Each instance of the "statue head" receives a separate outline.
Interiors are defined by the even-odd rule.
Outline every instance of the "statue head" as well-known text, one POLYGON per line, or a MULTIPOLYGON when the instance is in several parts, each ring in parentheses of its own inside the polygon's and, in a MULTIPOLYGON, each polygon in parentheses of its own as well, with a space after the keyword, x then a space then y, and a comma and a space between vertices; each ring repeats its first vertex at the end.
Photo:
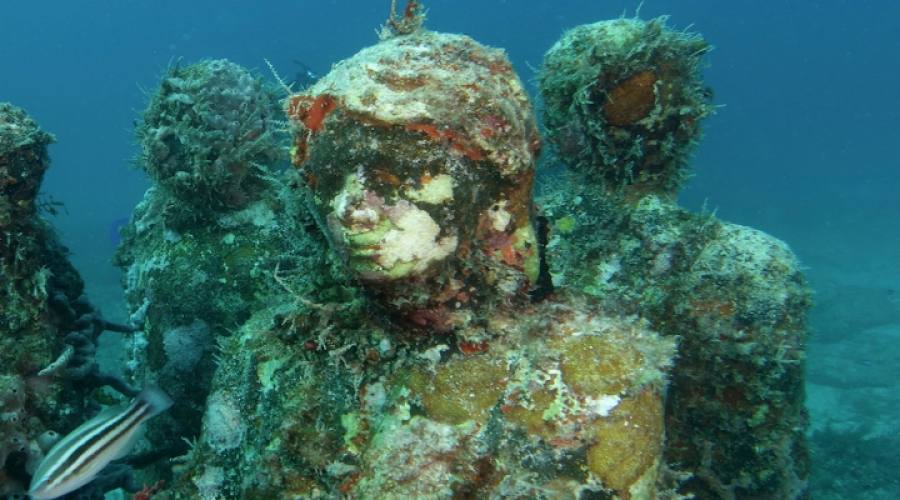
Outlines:
POLYGON ((287 111, 296 128, 292 157, 306 180, 315 214, 335 249, 344 256, 349 267, 385 306, 417 326, 444 331, 470 323, 477 307, 524 298, 536 279, 539 257, 532 221, 531 190, 539 140, 529 100, 503 51, 487 48, 464 36, 419 31, 414 34, 389 38, 342 62, 307 91, 289 98, 287 111))
POLYGON ((635 18, 621 18, 579 26, 567 32, 546 54, 539 78, 543 118, 549 138, 562 160, 585 182, 607 194, 634 193, 655 193, 673 196, 687 176, 687 160, 700 134, 700 121, 712 112, 711 92, 703 83, 700 73, 702 58, 710 49, 710 45, 699 35, 665 27, 665 17, 646 21, 635 18))

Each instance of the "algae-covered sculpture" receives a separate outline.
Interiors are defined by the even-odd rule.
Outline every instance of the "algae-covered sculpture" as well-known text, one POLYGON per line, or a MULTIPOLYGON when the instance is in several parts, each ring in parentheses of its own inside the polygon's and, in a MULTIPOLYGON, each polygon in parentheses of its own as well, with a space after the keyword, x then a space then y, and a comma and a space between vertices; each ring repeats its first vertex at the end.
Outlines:
POLYGON ((366 294, 341 303, 313 298, 276 272, 270 277, 284 288, 222 345, 199 440, 177 467, 173 487, 180 495, 204 497, 343 496, 354 498, 544 497, 573 498, 589 494, 650 499, 663 472, 664 394, 675 343, 650 331, 640 318, 619 319, 566 292, 533 303, 541 267, 531 194, 538 141, 529 101, 503 53, 462 36, 418 30, 390 37, 339 64, 312 87, 287 99, 287 112, 294 125, 293 159, 304 182, 295 195, 308 200, 322 231, 366 294))
POLYGON ((337 250, 345 254, 350 266, 390 309, 400 311, 410 323, 446 332, 470 323, 473 303, 513 299, 535 286, 540 265, 529 200, 534 158, 540 143, 524 90, 502 51, 482 47, 466 37, 421 31, 412 36, 398 36, 366 49, 340 64, 303 94, 291 97, 287 114, 299 128, 292 154, 312 192, 316 215, 337 250))
MULTIPOLYGON (((273 124, 280 116, 274 95, 266 89, 262 81, 237 65, 225 60, 209 60, 204 63, 170 68, 150 102, 137 133, 143 151, 138 162, 156 184, 185 207, 182 212, 189 212, 194 220, 212 213, 242 209, 259 199, 266 186, 264 179, 267 170, 283 157, 273 137, 278 131, 273 124)), ((169 224, 177 222, 170 217, 169 224)))
POLYGON ((688 155, 699 137, 699 121, 711 113, 710 92, 704 85, 699 74, 701 58, 710 50, 709 44, 695 34, 675 31, 666 27, 664 18, 649 20, 622 18, 577 27, 569 31, 547 53, 538 81, 544 105, 542 115, 550 139, 556 146, 561 159, 574 170, 592 174, 595 186, 612 191, 627 189, 673 194, 685 179, 688 155))
POLYGON ((7 498, 25 494, 30 476, 59 435, 73 428, 97 403, 90 397, 98 386, 111 385, 118 390, 128 390, 127 384, 100 372, 93 355, 97 336, 104 330, 128 331, 124 326, 107 323, 83 296, 84 282, 68 260, 68 251, 58 240, 53 228, 42 216, 42 211, 54 208, 38 197, 43 175, 50 163, 47 147, 54 139, 21 109, 8 103, 0 103, 0 497, 7 498))
POLYGON ((39 128, 36 122, 21 109, 8 103, 0 103, 0 496, 22 494, 27 488, 27 473, 32 472, 44 454, 38 443, 38 436, 64 421, 54 406, 71 404, 71 400, 60 399, 60 384, 50 384, 46 394, 37 393, 27 384, 41 370, 49 366, 64 349, 63 339, 58 335, 49 299, 57 293, 74 300, 81 294, 83 283, 66 259, 64 250, 57 241, 55 235, 38 213, 38 193, 44 173, 49 165, 47 147, 55 138, 39 128))
POLYGON ((711 110, 697 67, 708 46, 699 36, 665 28, 663 20, 618 19, 578 27, 565 34, 547 54, 540 78, 546 124, 558 160, 569 167, 569 178, 551 183, 538 200, 551 225, 548 258, 555 285, 587 293, 607 309, 644 316, 655 331, 682 339, 667 402, 666 461, 672 467, 690 474, 681 490, 701 498, 799 498, 805 496, 808 461, 805 443, 806 414, 803 404, 803 365, 809 293, 795 256, 785 244, 764 233, 681 208, 673 201, 680 181, 685 178, 687 157, 699 135, 699 120, 711 110))
POLYGON ((141 147, 139 164, 154 181, 123 231, 123 242, 117 253, 117 263, 124 271, 125 294, 135 325, 140 328, 129 348, 133 378, 153 381, 179 402, 169 411, 149 423, 147 432, 172 456, 186 449, 185 441, 198 435, 220 337, 229 335, 266 302, 267 294, 284 290, 268 278, 276 269, 289 274, 301 269, 308 279, 294 285, 305 292, 329 294, 329 282, 306 270, 315 268, 327 277, 329 265, 321 236, 304 228, 314 223, 302 207, 303 201, 289 192, 282 171, 287 165, 287 135, 282 132, 283 117, 274 92, 248 70, 226 60, 206 60, 169 69, 150 101, 136 134, 141 147))
POLYGON ((237 148, 219 140, 231 102, 271 104, 267 98, 231 94, 259 90, 230 62, 204 62, 183 68, 173 82, 165 80, 140 128, 145 166, 156 181, 128 228, 121 260, 127 267, 129 303, 144 325, 147 344, 136 348, 136 365, 186 403, 157 421, 155 432, 170 436, 169 454, 179 451, 163 494, 178 498, 446 498, 459 497, 574 498, 800 498, 806 473, 801 374, 808 293, 789 248, 763 233, 684 211, 671 201, 685 177, 687 157, 699 134, 699 121, 713 109, 696 69, 708 46, 696 35, 671 32, 661 20, 623 19, 576 28, 551 49, 540 79, 548 135, 559 160, 571 167, 570 177, 555 180, 534 205, 532 188, 540 142, 528 97, 504 54, 463 36, 425 31, 421 4, 411 1, 401 13, 395 7, 378 43, 339 63, 312 86, 284 100, 293 169, 283 173, 265 166, 266 156, 236 154, 245 151, 280 151, 271 112, 241 108, 247 124, 263 120, 263 134, 238 134, 237 148), (219 158, 256 168, 205 168, 219 158), (181 202, 222 197, 205 208, 181 202), (178 451, 179 433, 191 440, 191 448, 178 451))
MULTIPOLYGON (((49 164, 46 146, 55 140, 53 136, 41 130, 33 120, 22 110, 8 103, 0 103, 0 177, 0 229, 6 230, 14 226, 23 226, 33 222, 37 214, 37 196, 45 172, 49 164)), ((3 249, 9 251, 10 241, 3 241, 3 249)))

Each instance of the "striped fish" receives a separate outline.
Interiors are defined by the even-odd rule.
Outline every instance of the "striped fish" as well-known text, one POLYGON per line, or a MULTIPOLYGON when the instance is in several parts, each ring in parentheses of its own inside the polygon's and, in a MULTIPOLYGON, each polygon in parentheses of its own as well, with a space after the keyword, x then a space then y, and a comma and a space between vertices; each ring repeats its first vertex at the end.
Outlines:
POLYGON ((169 408, 173 402, 164 392, 155 388, 146 388, 129 404, 108 408, 67 435, 54 446, 39 465, 32 479, 29 495, 36 500, 53 499, 75 490, 88 483, 110 462, 124 456, 130 451, 142 423, 169 408))

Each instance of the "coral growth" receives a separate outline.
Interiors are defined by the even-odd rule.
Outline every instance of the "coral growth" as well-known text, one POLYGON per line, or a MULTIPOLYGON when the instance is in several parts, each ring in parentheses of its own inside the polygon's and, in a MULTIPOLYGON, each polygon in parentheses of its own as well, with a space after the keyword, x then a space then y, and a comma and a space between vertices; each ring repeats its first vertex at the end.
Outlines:
MULTIPOLYGON (((39 461, 42 456, 31 456, 31 451, 26 424, 28 415, 25 408, 26 394, 26 388, 24 382, 19 376, 11 375, 0 375, 0 467, 0 478, 8 477, 11 464, 7 460, 16 453, 20 456, 20 468, 26 462, 32 462, 39 461)), ((12 494, 15 490, 0 487, 0 494, 12 494)), ((0 484, 13 481, 8 479, 0 484)))
POLYGON ((382 301, 411 324, 444 331, 466 324, 471 317, 466 304, 501 286, 519 297, 534 285, 538 256, 528 208, 533 164, 539 141, 524 89, 501 51, 484 47, 463 36, 433 33, 421 30, 407 36, 392 37, 345 60, 305 92, 287 99, 286 112, 296 126, 293 160, 308 181, 317 221, 362 281, 376 288, 382 301), (520 207, 515 214, 501 209, 505 205, 520 207), (495 221, 504 213, 504 224, 495 221))
MULTIPOLYGON (((265 170, 284 160, 277 137, 279 133, 278 118, 280 114, 274 92, 246 70, 226 60, 209 60, 186 66, 175 65, 168 70, 158 91, 152 97, 137 132, 142 151, 139 164, 158 185, 178 201, 184 218, 211 217, 210 213, 245 208, 259 198, 264 186, 265 170)), ((189 224, 190 221, 169 220, 171 225, 189 224)))
POLYGON ((332 112, 337 106, 337 102, 335 98, 328 94, 322 94, 312 98, 302 95, 296 95, 291 97, 289 101, 287 113, 289 118, 303 123, 306 128, 313 133, 318 132, 322 129, 323 123, 328 114, 332 112))
POLYGON ((700 36, 666 28, 664 18, 649 20, 620 18, 577 27, 569 31, 547 52, 538 80, 543 101, 543 117, 549 138, 563 163, 593 180, 594 184, 612 192, 634 189, 673 194, 686 177, 686 164, 689 154, 700 134, 699 121, 712 112, 709 90, 703 86, 699 72, 701 57, 711 48, 700 36))
POLYGON ((716 498, 714 485, 735 483, 734 493, 791 499, 797 480, 809 474, 804 439, 806 416, 803 404, 803 363, 809 294, 795 258, 785 244, 761 232, 688 212, 660 196, 648 195, 632 202, 608 196, 576 175, 567 182, 558 182, 539 199, 553 228, 547 252, 556 286, 584 291, 607 309, 642 315, 662 334, 682 339, 666 407, 666 461, 696 475, 682 487, 700 498, 716 498))
POLYGON ((631 125, 646 117, 655 105, 656 97, 654 87, 658 80, 653 72, 644 70, 639 72, 624 79, 609 90, 602 111, 606 121, 612 125, 620 127, 631 125))
POLYGON ((540 78, 544 120, 560 161, 570 168, 563 183, 556 176, 539 199, 551 229, 547 256, 554 284, 590 294, 607 309, 642 315, 662 334, 682 339, 666 406, 666 460, 692 476, 680 490, 700 498, 739 497, 795 498, 804 495, 803 482, 808 473, 805 439, 806 414, 803 405, 803 364, 809 295, 796 259, 785 244, 761 232, 684 211, 672 201, 686 175, 686 160, 699 135, 699 121, 713 111, 699 72, 700 59, 710 48, 698 35, 672 31, 659 20, 619 19, 576 27, 564 35, 547 53, 540 78))
POLYGON ((398 0, 392 0, 389 17, 380 32, 380 38, 385 39, 395 36, 407 35, 415 33, 421 30, 424 24, 425 20, 424 8, 421 1, 417 0, 408 0, 403 10, 402 14, 398 14, 396 4, 398 0))
MULTIPOLYGON (((300 183, 294 170, 282 169, 288 136, 278 134, 278 104, 261 80, 240 66, 220 59, 171 68, 153 96, 137 133, 143 149, 139 162, 154 181, 123 231, 123 241, 115 258, 122 269, 126 300, 141 333, 133 338, 130 363, 133 378, 151 380, 181 403, 148 424, 148 435, 155 441, 160 455, 177 456, 187 449, 181 437, 196 438, 204 418, 222 417, 225 413, 209 413, 203 404, 209 394, 219 342, 261 308, 286 291, 272 276, 278 274, 293 288, 312 297, 334 293, 341 285, 329 275, 335 267, 324 250, 325 243, 303 206, 305 199, 290 186, 300 183)), ((318 104, 310 114, 320 125, 326 111, 318 104)))
MULTIPOLYGON (((46 150, 46 146, 55 140, 53 136, 41 130, 31 118, 22 110, 8 103, 0 103, 0 230, 5 230, 17 222, 28 221, 36 215, 36 200, 44 173, 49 164, 46 150)), ((0 250, 8 243, 0 241, 0 250)))
POLYGON ((405 341, 404 328, 386 325, 377 317, 360 316, 360 303, 329 317, 321 349, 310 350, 297 340, 316 333, 305 318, 323 305, 287 302, 256 314, 236 335, 225 341, 202 435, 173 487, 186 495, 264 496, 279 492, 308 496, 338 494, 356 497, 490 495, 575 495, 577 491, 614 491, 621 497, 650 498, 661 463, 663 394, 675 344, 646 330, 642 322, 619 320, 568 298, 521 312, 514 318, 493 317, 493 327, 499 335, 485 352, 466 354, 432 341, 419 345, 405 341), (604 367, 604 377, 594 373, 597 365, 604 367))
MULTIPOLYGON (((529 293, 540 273, 540 231, 533 227, 531 189, 539 143, 525 92, 502 54, 461 36, 421 32, 387 39, 343 62, 304 93, 287 99, 286 110, 295 126, 295 163, 306 182, 311 211, 328 241, 366 292, 342 297, 315 296, 307 281, 299 289, 276 273, 270 277, 283 288, 277 294, 263 285, 270 276, 259 275, 253 313, 236 332, 220 340, 219 358, 199 440, 181 461, 171 487, 180 495, 207 497, 336 496, 359 497, 574 497, 589 493, 649 499, 662 463, 662 407, 675 343, 648 330, 641 320, 619 318, 584 302, 577 294, 559 293, 536 304, 529 293), (615 454, 628 453, 629 460, 609 459, 610 443, 617 444, 615 454)), ((322 280, 335 279, 310 266, 301 271, 322 280)), ((185 283, 175 277, 191 270, 179 264, 167 281, 185 283)), ((208 229, 198 227, 180 237, 185 240, 208 229)))
POLYGON ((609 418, 595 424, 592 429, 594 443, 587 451, 587 463, 589 470, 601 480, 602 484, 610 489, 621 492, 626 492, 637 497, 648 497, 655 492, 663 448, 664 410, 661 395, 650 389, 646 389, 633 397, 622 401, 611 413, 609 418), (624 449, 631 450, 624 457, 620 451, 624 449))
MULTIPOLYGON (((539 219, 531 191, 540 142, 527 96, 504 54, 463 37, 422 30, 418 1, 402 15, 393 10, 386 39, 340 63, 314 85, 283 103, 292 128, 292 170, 279 175, 265 163, 248 178, 199 167, 186 174, 158 175, 127 230, 119 261, 126 267, 129 305, 144 321, 147 342, 137 364, 151 379, 162 380, 184 405, 150 428, 168 445, 163 454, 181 452, 165 492, 179 498, 378 497, 654 498, 684 494, 793 498, 801 495, 805 472, 802 360, 808 294, 788 247, 762 233, 688 213, 671 202, 702 119, 711 109, 696 67, 709 46, 698 37, 665 29, 662 20, 621 19, 574 29, 549 52, 541 78, 549 135, 575 175, 547 186, 539 219), (176 205, 223 182, 248 195, 196 216, 176 205), (189 190, 174 189, 167 177, 190 179, 189 190), (176 435, 196 437, 189 449, 175 442, 176 435), (192 370, 202 376, 185 385, 183 373, 192 370)), ((217 123, 197 120, 178 132, 198 150, 217 151, 217 123)), ((211 101, 246 92, 249 77, 238 76, 198 92, 211 101)), ((158 157, 159 141, 144 140, 146 168, 160 174, 158 157)), ((150 105, 149 118, 163 105, 192 101, 177 92, 150 105)), ((168 76, 159 95, 191 86, 168 76)), ((210 65, 232 76, 244 73, 219 61, 210 65)))
POLYGON ((106 386, 127 393, 131 388, 122 381, 99 370, 94 355, 95 339, 104 330, 128 332, 130 328, 105 321, 83 294, 84 284, 67 257, 67 249, 62 246, 49 223, 42 218, 37 197, 43 175, 49 164, 47 146, 53 140, 22 110, 6 103, 0 103, 0 496, 6 498, 24 494, 31 474, 60 433, 73 428, 96 403, 92 397, 94 390, 106 386))

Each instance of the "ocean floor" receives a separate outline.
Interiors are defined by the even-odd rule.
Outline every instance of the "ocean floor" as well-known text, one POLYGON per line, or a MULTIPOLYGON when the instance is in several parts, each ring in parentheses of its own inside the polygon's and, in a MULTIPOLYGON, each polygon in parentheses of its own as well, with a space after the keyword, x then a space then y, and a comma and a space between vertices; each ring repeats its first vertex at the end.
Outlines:
POLYGON ((839 227, 810 241, 799 240, 792 245, 808 268, 806 272, 813 287, 815 305, 810 318, 812 333, 808 347, 807 366, 807 404, 811 417, 810 440, 813 464, 812 485, 813 499, 832 499, 860 498, 885 500, 900 498, 900 403, 900 235, 896 221, 885 221, 885 211, 867 217, 861 213, 854 226, 839 227))

